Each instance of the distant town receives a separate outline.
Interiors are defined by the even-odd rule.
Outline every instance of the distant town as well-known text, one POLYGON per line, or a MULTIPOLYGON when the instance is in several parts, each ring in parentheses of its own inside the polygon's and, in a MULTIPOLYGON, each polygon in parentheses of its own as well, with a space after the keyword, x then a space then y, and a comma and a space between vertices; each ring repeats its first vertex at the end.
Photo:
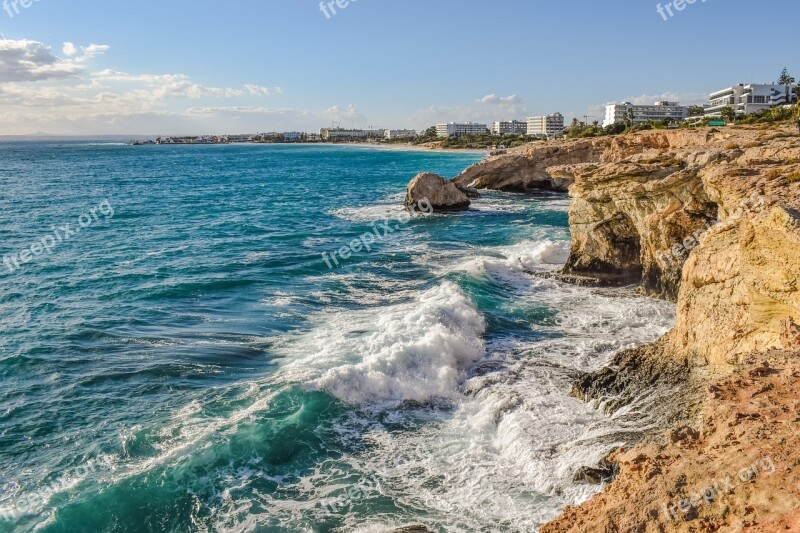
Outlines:
MULTIPOLYGON (((584 121, 575 119, 567 129, 563 114, 556 112, 548 115, 529 117, 525 120, 497 120, 492 125, 469 122, 440 123, 425 130, 401 129, 347 129, 339 127, 322 128, 317 132, 275 132, 239 135, 163 137, 144 141, 131 141, 133 145, 154 144, 219 144, 242 143, 399 143, 420 144, 450 139, 491 136, 497 139, 517 137, 519 143, 535 139, 551 139, 563 137, 570 130, 590 128, 592 132, 600 131, 601 125, 597 119, 590 124, 588 119, 597 117, 584 116, 584 121)), ((649 106, 629 102, 606 104, 602 132, 612 134, 639 127, 654 126, 673 128, 707 125, 723 126, 740 118, 781 107, 791 106, 798 99, 798 88, 785 69, 778 84, 738 84, 710 94, 708 103, 702 106, 684 106, 678 102, 660 101, 649 106)), ((479 147, 475 144, 464 147, 479 147)))

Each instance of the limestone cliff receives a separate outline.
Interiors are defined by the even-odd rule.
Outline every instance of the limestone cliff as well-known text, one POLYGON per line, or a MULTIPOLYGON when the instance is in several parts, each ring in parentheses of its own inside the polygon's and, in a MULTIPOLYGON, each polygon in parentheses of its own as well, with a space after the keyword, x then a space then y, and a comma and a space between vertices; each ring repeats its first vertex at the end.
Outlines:
POLYGON ((578 508, 572 508, 544 531, 699 531, 775 531, 770 527, 800 528, 798 515, 785 505, 769 504, 769 491, 780 491, 781 502, 798 502, 798 491, 775 481, 743 489, 725 506, 682 512, 676 525, 659 514, 658 502, 679 499, 688 480, 699 484, 715 472, 709 458, 728 468, 751 458, 747 451, 764 449, 781 458, 785 476, 795 476, 800 460, 790 438, 760 442, 766 431, 776 431, 800 420, 800 370, 795 358, 800 352, 800 138, 788 128, 762 127, 642 132, 633 135, 532 145, 471 167, 454 180, 462 185, 524 192, 537 188, 568 190, 572 198, 569 217, 573 248, 563 271, 565 281, 590 277, 598 284, 637 286, 644 294, 676 301, 677 321, 674 329, 655 344, 619 353, 609 366, 576 382, 573 394, 582 400, 599 400, 606 409, 614 410, 651 387, 673 385, 682 391, 676 404, 663 407, 693 426, 680 431, 693 436, 683 450, 641 447, 617 456, 622 474, 606 491, 578 508), (745 361, 775 353, 785 354, 773 381, 753 382, 760 370, 742 365, 745 361), (747 414, 769 398, 776 413, 788 413, 788 418, 771 429, 767 412, 747 414), (741 403, 729 408, 714 403, 722 393, 741 403), (643 494, 649 494, 642 505, 630 505, 643 494), (730 409, 714 421, 715 409, 730 409), (729 428, 747 422, 740 431, 729 428), (736 394, 744 386, 747 397, 736 394), (695 414, 707 413, 699 423, 695 414))
POLYGON ((584 276, 612 285, 637 285, 645 294, 677 301, 679 321, 666 346, 673 355, 689 358, 694 365, 727 366, 745 354, 776 348, 797 348, 800 335, 800 178, 800 141, 786 129, 733 128, 642 132, 632 135, 530 145, 500 157, 490 158, 464 171, 454 181, 461 185, 512 191, 568 188, 572 201, 569 214, 573 248, 563 272, 567 277, 584 276))
POLYGON ((540 533, 630 532, 654 533, 675 532, 733 532, 772 533, 780 531, 800 531, 800 469, 798 465, 800 434, 797 430, 798 382, 800 378, 800 353, 771 352, 747 362, 733 374, 715 379, 705 389, 705 403, 698 428, 680 426, 667 431, 664 441, 640 446, 627 451, 620 450, 611 459, 620 466, 620 474, 603 492, 580 506, 567 508, 561 516, 541 529, 540 533))

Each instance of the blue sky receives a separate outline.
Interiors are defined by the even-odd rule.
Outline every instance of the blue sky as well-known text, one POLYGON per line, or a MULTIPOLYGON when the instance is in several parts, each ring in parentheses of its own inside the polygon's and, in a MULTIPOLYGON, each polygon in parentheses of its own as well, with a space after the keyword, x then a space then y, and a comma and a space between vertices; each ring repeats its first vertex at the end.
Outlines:
POLYGON ((123 2, 34 0, 29 7, 0 11, 0 134, 168 134, 303 130, 312 131, 334 122, 350 127, 422 128, 440 121, 462 120, 487 121, 560 111, 569 118, 590 114, 601 120, 602 103, 625 100, 648 101, 667 97, 698 104, 711 91, 740 82, 774 82, 784 64, 800 76, 800 65, 790 51, 800 17, 796 0, 778 0, 765 4, 742 0, 699 0, 664 20, 652 0, 576 1, 504 0, 353 0, 328 18, 320 9, 319 0, 243 0, 227 2, 175 0, 123 2))

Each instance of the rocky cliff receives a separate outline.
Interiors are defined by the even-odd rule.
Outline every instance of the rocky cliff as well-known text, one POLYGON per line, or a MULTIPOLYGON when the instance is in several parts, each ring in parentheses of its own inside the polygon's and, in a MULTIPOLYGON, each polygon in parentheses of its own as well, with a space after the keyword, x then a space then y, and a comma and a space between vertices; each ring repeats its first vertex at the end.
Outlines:
MULTIPOLYGON (((523 192, 538 188, 569 191, 572 201, 569 214, 572 242, 571 254, 563 272, 565 279, 590 278, 598 284, 637 286, 644 294, 676 301, 678 319, 674 329, 653 345, 619 353, 609 367, 576 382, 573 395, 584 400, 600 400, 610 410, 631 400, 644 389, 666 383, 684 387, 683 401, 669 407, 689 419, 714 400, 705 396, 709 382, 732 376, 733 384, 748 378, 743 360, 778 349, 790 358, 800 350, 800 144, 798 136, 787 128, 750 127, 746 128, 652 131, 623 136, 532 145, 472 166, 454 180, 461 185, 523 192)), ((732 465, 743 458, 714 448, 720 440, 737 439, 738 450, 757 445, 758 430, 740 438, 738 433, 692 420, 699 444, 683 454, 697 460, 666 460, 651 449, 617 455, 622 467, 621 477, 602 494, 580 508, 568 510, 551 531, 664 531, 672 528, 656 518, 661 509, 629 505, 639 490, 674 477, 678 487, 701 471, 697 465, 710 450, 732 465)), ((682 513, 680 522, 696 520, 687 530, 710 531, 756 526, 761 508, 743 504, 739 518, 723 513, 700 523, 701 513, 682 513)), ((797 422, 800 393, 799 373, 794 370, 780 382, 797 422)), ((775 442, 775 454, 783 452, 792 470, 800 459, 784 440, 775 442)), ((779 522, 796 526, 796 517, 779 522)), ((752 391, 751 400, 763 392, 752 391)), ((675 488, 668 497, 682 493, 675 488)))
POLYGON ((696 427, 678 426, 667 431, 663 441, 616 452, 611 459, 620 466, 620 474, 604 491, 580 506, 567 508, 559 518, 541 528, 540 533, 629 532, 655 533, 672 532, 731 532, 772 533, 782 531, 800 531, 800 471, 798 457, 800 434, 797 430, 798 418, 798 382, 800 378, 800 353, 772 352, 746 362, 731 375, 715 379, 707 385, 701 417, 696 427))
POLYGON ((700 365, 726 366, 752 351, 797 347, 800 330, 800 146, 798 136, 785 129, 736 128, 645 132, 632 135, 531 145, 482 162, 466 170, 454 180, 458 185, 513 191, 527 191, 538 188, 568 189, 572 200, 569 214, 573 248, 563 274, 592 278, 601 284, 638 286, 643 293, 677 302, 679 319, 666 347, 700 365))

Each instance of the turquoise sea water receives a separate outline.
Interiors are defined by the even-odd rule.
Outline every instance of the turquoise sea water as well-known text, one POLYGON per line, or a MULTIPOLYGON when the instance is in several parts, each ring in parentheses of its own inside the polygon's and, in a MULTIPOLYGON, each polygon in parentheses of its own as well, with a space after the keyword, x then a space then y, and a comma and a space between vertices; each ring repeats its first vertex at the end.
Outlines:
POLYGON ((577 468, 593 464, 641 430, 647 419, 634 409, 608 416, 567 396, 572 378, 605 364, 616 350, 653 340, 673 323, 673 306, 618 291, 593 291, 531 276, 530 271, 557 269, 569 251, 566 196, 487 193, 466 213, 409 216, 401 207, 405 184, 420 170, 454 176, 482 155, 324 146, 131 146, 77 142, 71 143, 0 143, 0 340, 0 531, 389 531, 394 525, 423 524, 436 531, 530 531, 598 489, 572 481, 577 468), (381 236, 330 269, 322 257, 367 233, 381 236))

